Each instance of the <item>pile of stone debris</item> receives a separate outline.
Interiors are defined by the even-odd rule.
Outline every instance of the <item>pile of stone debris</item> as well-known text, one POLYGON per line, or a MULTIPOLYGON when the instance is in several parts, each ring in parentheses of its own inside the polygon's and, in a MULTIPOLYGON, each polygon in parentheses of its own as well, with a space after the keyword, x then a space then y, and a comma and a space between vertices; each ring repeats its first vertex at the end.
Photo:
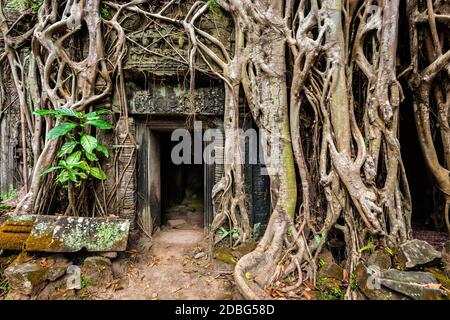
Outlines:
POLYGON ((167 222, 167 226, 171 228, 178 229, 195 229, 203 227, 203 211, 204 209, 202 200, 197 198, 186 197, 181 204, 171 206, 165 210, 165 215, 167 222))
POLYGON ((117 252, 107 252, 97 256, 88 256, 79 266, 74 264, 61 254, 46 255, 39 258, 33 257, 25 253, 21 253, 13 259, 9 256, 0 257, 0 271, 7 282, 9 287, 4 299, 9 300, 74 300, 86 298, 92 298, 91 295, 107 290, 114 282, 115 273, 113 269, 117 268, 111 260, 117 257, 117 252))
POLYGON ((375 250, 369 254, 364 253, 365 258, 357 265, 354 274, 346 276, 341 266, 335 263, 331 254, 322 254, 320 261, 321 266, 317 280, 319 289, 331 293, 341 291, 342 283, 346 282, 355 289, 356 295, 352 298, 375 300, 450 300, 450 240, 445 244, 441 253, 428 243, 422 240, 414 239, 402 244, 395 252, 384 249, 375 250))

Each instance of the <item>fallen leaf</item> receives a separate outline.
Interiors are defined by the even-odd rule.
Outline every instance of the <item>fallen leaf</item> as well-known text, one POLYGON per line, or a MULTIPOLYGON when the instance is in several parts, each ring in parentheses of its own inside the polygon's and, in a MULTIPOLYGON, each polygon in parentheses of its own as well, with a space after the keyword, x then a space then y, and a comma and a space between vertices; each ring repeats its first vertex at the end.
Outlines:
POLYGON ((180 287, 171 292, 174 293, 175 293, 185 288, 182 287, 180 287))
POLYGON ((303 295, 307 300, 312 300, 313 298, 313 296, 309 293, 306 291, 305 292, 304 290, 303 295))

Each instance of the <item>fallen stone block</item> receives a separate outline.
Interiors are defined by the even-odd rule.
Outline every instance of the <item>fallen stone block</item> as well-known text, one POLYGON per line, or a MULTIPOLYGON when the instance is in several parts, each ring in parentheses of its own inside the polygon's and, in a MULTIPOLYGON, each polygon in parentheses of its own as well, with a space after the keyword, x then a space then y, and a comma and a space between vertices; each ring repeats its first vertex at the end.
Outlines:
POLYGON ((67 286, 67 283, 70 276, 66 276, 56 281, 50 283, 34 298, 37 300, 74 300, 78 299, 78 298, 74 289, 67 286))
POLYGON ((186 223, 187 222, 183 219, 174 219, 172 220, 168 220, 168 226, 172 228, 178 228, 185 225, 186 223))
POLYGON ((76 252, 85 249, 92 252, 117 251, 122 251, 126 250, 130 224, 129 220, 124 219, 75 217, 33 215, 11 215, 1 217, 0 222, 0 249, 36 251, 51 252, 76 252))
POLYGON ((425 241, 414 239, 403 243, 399 249, 398 257, 398 261, 402 267, 407 269, 411 269, 422 266, 431 264, 437 262, 441 259, 441 254, 425 241))
POLYGON ((448 240, 444 245, 442 251, 442 257, 444 262, 449 266, 450 266, 450 240, 448 240))
POLYGON ((66 259, 59 257, 52 257, 48 259, 43 263, 35 260, 23 262, 23 256, 19 256, 9 267, 4 270, 4 275, 12 289, 24 294, 28 295, 39 292, 48 281, 54 281, 65 275, 67 267, 71 264, 66 259))
POLYGON ((39 263, 24 263, 17 265, 8 267, 5 271, 4 275, 8 282, 8 283, 12 290, 17 291, 23 294, 29 295, 38 290, 38 287, 45 283, 47 279, 45 273, 46 275, 46 269, 39 265, 39 263))
POLYGON ((382 270, 386 270, 390 268, 391 268, 392 264, 391 258, 389 254, 383 250, 377 250, 370 256, 367 262, 368 266, 373 265, 377 266, 382 270))
POLYGON ((356 284, 358 288, 368 299, 373 300, 409 300, 409 298, 405 296, 392 291, 382 286, 380 282, 381 269, 377 266, 372 266, 366 267, 362 262, 357 265, 355 272, 355 278, 356 284))
POLYGON ((416 300, 446 300, 449 298, 445 291, 440 289, 441 285, 431 273, 418 271, 401 271, 394 269, 390 269, 382 272, 379 280, 382 285, 390 289, 416 300))
POLYGON ((333 278, 334 279, 341 281, 343 280, 343 268, 333 262, 334 263, 329 264, 325 264, 319 271, 319 277, 333 278))
POLYGON ((87 286, 104 287, 113 281, 113 276, 112 265, 111 261, 107 258, 98 256, 89 257, 84 260, 81 270, 84 277, 85 285, 87 286))

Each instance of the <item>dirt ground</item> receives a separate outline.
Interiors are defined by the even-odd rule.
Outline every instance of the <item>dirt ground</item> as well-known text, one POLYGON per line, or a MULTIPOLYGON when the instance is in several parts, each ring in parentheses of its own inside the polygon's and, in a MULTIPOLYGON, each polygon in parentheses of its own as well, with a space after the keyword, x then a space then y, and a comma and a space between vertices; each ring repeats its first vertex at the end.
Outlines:
POLYGON ((202 229, 194 228, 181 230, 177 229, 167 229, 160 231, 154 235, 152 240, 145 237, 140 238, 136 249, 132 249, 126 256, 113 260, 113 270, 116 276, 114 288, 90 297, 94 299, 134 299, 145 300, 168 299, 231 299, 237 296, 232 284, 231 265, 220 265, 220 262, 208 262, 206 243, 202 229))

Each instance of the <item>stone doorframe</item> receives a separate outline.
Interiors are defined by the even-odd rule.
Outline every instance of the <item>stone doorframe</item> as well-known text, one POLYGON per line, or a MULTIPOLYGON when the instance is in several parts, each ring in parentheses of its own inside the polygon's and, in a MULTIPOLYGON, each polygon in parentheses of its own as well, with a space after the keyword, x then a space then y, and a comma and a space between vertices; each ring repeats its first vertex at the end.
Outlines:
MULTIPOLYGON (((186 128, 186 121, 187 117, 152 116, 152 119, 140 119, 135 116, 136 136, 138 147, 136 186, 137 204, 137 219, 143 229, 149 234, 151 234, 155 225, 160 227, 161 223, 161 188, 160 141, 154 132, 167 131, 171 131, 181 128, 186 128)), ((217 180, 221 178, 217 176, 224 171, 214 165, 204 164, 204 223, 205 233, 209 230, 209 226, 212 221, 213 215, 213 209, 211 199, 212 188, 217 180)), ((203 122, 203 130, 219 125, 222 121, 214 116, 210 116, 203 122)), ((218 141, 214 143, 222 143, 218 141)))

